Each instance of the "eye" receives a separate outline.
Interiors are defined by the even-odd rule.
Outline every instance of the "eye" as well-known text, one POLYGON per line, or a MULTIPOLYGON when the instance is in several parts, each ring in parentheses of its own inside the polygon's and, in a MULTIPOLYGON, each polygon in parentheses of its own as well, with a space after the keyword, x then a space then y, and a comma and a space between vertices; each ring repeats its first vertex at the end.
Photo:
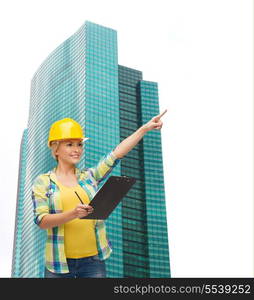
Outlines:
POLYGON ((83 143, 80 143, 79 146, 82 147, 83 147, 83 143))

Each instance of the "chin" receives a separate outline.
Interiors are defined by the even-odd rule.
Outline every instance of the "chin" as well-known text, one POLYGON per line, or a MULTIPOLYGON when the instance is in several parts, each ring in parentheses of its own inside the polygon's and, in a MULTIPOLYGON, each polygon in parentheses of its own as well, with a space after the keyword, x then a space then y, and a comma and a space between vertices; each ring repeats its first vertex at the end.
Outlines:
POLYGON ((76 162, 80 161, 80 158, 72 158, 71 160, 76 162))

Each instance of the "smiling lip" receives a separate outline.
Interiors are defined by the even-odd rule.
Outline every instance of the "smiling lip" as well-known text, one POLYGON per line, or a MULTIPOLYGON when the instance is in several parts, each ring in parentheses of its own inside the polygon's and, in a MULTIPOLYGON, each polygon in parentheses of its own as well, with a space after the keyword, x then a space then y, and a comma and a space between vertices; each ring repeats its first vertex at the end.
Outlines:
POLYGON ((70 156, 74 158, 79 158, 81 156, 70 156))

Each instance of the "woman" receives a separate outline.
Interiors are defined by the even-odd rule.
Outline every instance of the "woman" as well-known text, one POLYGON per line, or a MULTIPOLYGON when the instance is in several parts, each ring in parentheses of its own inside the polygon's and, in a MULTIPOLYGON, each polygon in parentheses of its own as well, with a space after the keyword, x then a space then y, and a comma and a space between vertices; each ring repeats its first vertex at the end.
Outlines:
POLYGON ((45 250, 45 278, 69 278, 106 277, 105 259, 110 256, 112 249, 107 237, 104 221, 100 220, 79 219, 93 212, 93 208, 88 204, 95 194, 97 190, 98 183, 106 179, 109 174, 124 156, 138 143, 145 133, 153 129, 161 129, 163 124, 160 118, 166 111, 161 114, 152 118, 148 123, 142 126, 135 132, 124 140, 113 150, 102 158, 96 167, 80 170, 75 166, 80 160, 83 153, 83 141, 88 140, 84 136, 81 126, 75 121, 69 118, 62 119, 52 124, 49 133, 48 146, 51 148, 53 157, 57 160, 57 166, 52 170, 47 173, 37 176, 32 187, 32 197, 34 209, 34 222, 42 229, 47 230, 47 238, 45 250))

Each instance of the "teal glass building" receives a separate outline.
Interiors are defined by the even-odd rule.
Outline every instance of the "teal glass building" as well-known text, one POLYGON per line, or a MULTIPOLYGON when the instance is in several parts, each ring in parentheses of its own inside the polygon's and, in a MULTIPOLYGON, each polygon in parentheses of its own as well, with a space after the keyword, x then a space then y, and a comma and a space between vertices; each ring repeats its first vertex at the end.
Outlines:
MULTIPOLYGON (((83 157, 77 167, 81 168, 94 166, 104 154, 109 153, 124 139, 159 112, 158 87, 157 83, 142 80, 142 72, 137 70, 118 65, 117 40, 116 30, 86 21, 75 33, 56 48, 41 64, 32 79, 31 85, 30 108, 27 128, 25 129, 21 143, 16 215, 13 251, 12 277, 44 277, 44 249, 46 232, 33 223, 33 209, 31 197, 31 187, 35 177, 53 168, 56 164, 47 145, 48 132, 51 124, 57 120, 69 117, 80 123, 89 139, 85 144, 83 157)), ((113 247, 113 253, 106 261, 107 277, 170 277, 170 270, 167 225, 164 188, 163 166, 160 131, 150 131, 121 161, 111 174, 133 176, 138 180, 106 222, 107 231, 113 247)))

